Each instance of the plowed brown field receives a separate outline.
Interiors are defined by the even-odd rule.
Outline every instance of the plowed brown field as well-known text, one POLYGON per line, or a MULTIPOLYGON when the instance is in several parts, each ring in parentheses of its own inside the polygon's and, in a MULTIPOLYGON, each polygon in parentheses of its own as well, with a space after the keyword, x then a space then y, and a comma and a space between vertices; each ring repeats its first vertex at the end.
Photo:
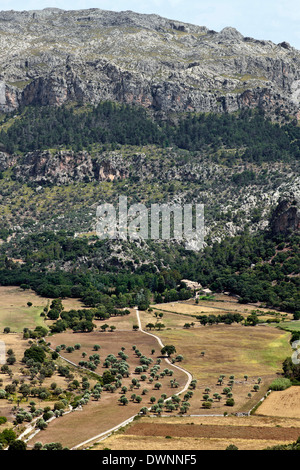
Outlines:
POLYGON ((288 428, 274 427, 245 426, 217 425, 192 425, 176 424, 176 425, 160 423, 136 423, 127 430, 125 434, 141 436, 166 436, 192 438, 213 438, 230 439, 234 438, 243 439, 257 439, 281 441, 295 441, 299 437, 300 429, 298 428, 286 427, 288 428))

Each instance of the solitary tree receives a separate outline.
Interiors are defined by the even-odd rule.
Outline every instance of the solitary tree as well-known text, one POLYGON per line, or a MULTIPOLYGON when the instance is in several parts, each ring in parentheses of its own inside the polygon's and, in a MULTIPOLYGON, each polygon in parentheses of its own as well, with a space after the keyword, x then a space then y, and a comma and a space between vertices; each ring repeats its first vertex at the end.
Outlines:
POLYGON ((8 448, 8 451, 25 450, 27 449, 27 445, 24 441, 20 440, 16 440, 10 444, 8 448))
POLYGON ((124 405, 124 406, 128 404, 128 400, 126 396, 122 396, 121 398, 120 396, 119 402, 124 405))
POLYGON ((176 349, 174 345, 168 345, 164 346, 161 350, 161 354, 165 355, 166 353, 169 357, 173 354, 176 353, 176 349))
POLYGON ((105 325, 101 325, 102 332, 103 330, 105 332, 108 327, 109 329, 109 325, 107 324, 103 324, 105 325))

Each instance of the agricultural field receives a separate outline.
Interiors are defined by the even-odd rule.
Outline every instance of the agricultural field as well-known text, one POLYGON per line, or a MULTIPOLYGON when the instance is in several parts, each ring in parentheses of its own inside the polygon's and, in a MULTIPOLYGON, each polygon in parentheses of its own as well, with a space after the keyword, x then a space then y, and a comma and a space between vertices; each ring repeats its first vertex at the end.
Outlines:
MULTIPOLYGON (((94 320, 95 328, 91 333, 67 331, 46 336, 49 354, 58 350, 57 368, 50 377, 31 374, 22 362, 22 357, 32 341, 20 334, 24 327, 48 326, 53 323, 40 315, 49 300, 18 288, 3 288, 0 309, 0 324, 11 327, 11 333, 0 333, 0 341, 5 342, 6 350, 13 349, 17 361, 10 366, 11 373, 0 373, 0 390, 14 382, 18 384, 16 391, 11 393, 8 399, 0 399, 0 415, 6 417, 12 426, 18 407, 29 412, 35 402, 34 408, 54 410, 54 405, 64 403, 63 411, 58 419, 50 419, 43 430, 32 429, 26 437, 28 450, 38 443, 59 442, 67 448, 114 449, 223 449, 233 441, 240 449, 261 448, 295 439, 300 435, 300 411, 297 386, 284 392, 273 392, 259 407, 255 415, 248 416, 249 412, 263 399, 272 381, 282 374, 282 361, 291 354, 290 333, 265 322, 254 327, 238 323, 228 324, 201 325, 194 317, 195 309, 210 309, 211 301, 206 301, 200 306, 190 302, 153 305, 146 311, 130 310, 129 314, 122 316, 112 316, 107 320, 94 320), (95 393, 100 378, 109 377, 116 362, 107 363, 108 357, 125 360, 129 371, 117 380, 105 380, 100 394, 95 393), (44 387, 51 392, 45 397, 19 394, 18 387, 25 383, 32 387, 44 387), (10 307, 13 316, 25 310, 27 313, 18 324, 8 322, 7 311, 10 307), (161 345, 173 345, 175 350, 168 359, 161 354, 161 345), (92 371, 83 362, 95 360, 95 354, 99 358, 92 371), (58 371, 59 366, 68 367, 70 374, 64 375, 58 371), (163 328, 148 329, 149 322, 154 324, 163 323, 163 328), (141 372, 141 358, 149 361, 148 366, 141 372), (135 419, 142 408, 146 416, 135 419), (89 397, 78 407, 78 403, 88 393, 89 397), (278 427, 289 428, 285 433, 279 432, 278 427), (277 408, 286 411, 282 414, 274 413, 277 408), (271 401, 280 396, 278 406, 271 401), (101 327, 105 321, 108 326, 104 332, 101 327), (33 313, 33 307, 40 311, 38 315, 33 313), (140 321, 142 330, 135 330, 140 321)), ((65 310, 84 307, 75 299, 63 299, 65 310)), ((233 300, 228 302, 234 308, 250 313, 252 306, 240 305, 233 300)), ((23 422, 14 427, 19 434, 30 428, 30 424, 23 422)), ((223 312, 229 312, 227 304, 223 312)))
POLYGON ((182 450, 224 450, 230 445, 234 445, 240 450, 262 450, 272 446, 285 444, 296 441, 300 434, 300 419, 294 419, 250 416, 242 417, 229 416, 225 417, 208 416, 196 417, 169 418, 165 417, 157 418, 141 418, 93 446, 89 450, 101 450, 105 449, 116 450, 132 450, 138 449, 147 451, 152 450, 171 451, 182 450))
POLYGON ((33 291, 24 291, 17 287, 5 286, 0 286, 0 331, 3 331, 4 328, 8 326, 14 332, 21 332, 24 327, 34 328, 38 324, 42 325, 43 321, 40 317, 43 308, 47 306, 47 299, 39 298, 33 291), (28 306, 28 302, 33 305, 28 306))
MULTIPOLYGON (((33 290, 24 290, 18 287, 12 286, 0 286, 0 332, 6 327, 9 327, 12 332, 22 332, 24 327, 30 328, 34 329, 36 325, 44 326, 44 321, 41 315, 44 308, 50 305, 51 299, 38 296, 33 290)), ((76 299, 63 299, 63 305, 66 310, 70 310, 74 308, 84 308, 81 302, 76 299)))
POLYGON ((266 321, 269 319, 279 318, 281 322, 291 320, 293 315, 283 312, 277 312, 257 305, 239 304, 237 298, 221 294, 211 296, 211 300, 201 300, 201 298, 196 302, 194 298, 186 301, 182 301, 158 304, 154 306, 155 310, 162 312, 165 312, 179 314, 183 316, 187 316, 195 317, 199 315, 216 315, 228 313, 238 313, 243 316, 246 317, 254 311, 261 321, 266 321))
POLYGON ((102 441, 93 446, 90 450, 100 450, 107 448, 114 450, 133 450, 137 447, 146 450, 224 450, 230 445, 234 445, 240 450, 262 450, 277 445, 283 445, 297 440, 300 435, 300 416, 299 397, 300 391, 299 387, 291 387, 285 390, 273 392, 266 397, 254 413, 248 416, 204 416, 149 418, 151 417, 142 418, 102 441))
MULTIPOLYGON (((144 380, 141 374, 135 373, 135 369, 140 365, 139 357, 132 348, 133 345, 144 354, 152 359, 154 365, 160 355, 160 349, 155 339, 140 332, 130 332, 126 331, 98 332, 86 334, 74 334, 70 333, 55 335, 51 340, 51 346, 55 347, 62 342, 67 345, 81 344, 81 348, 71 353, 61 352, 64 357, 75 363, 79 363, 83 350, 89 356, 95 353, 93 346, 99 343, 102 348, 98 351, 101 359, 113 354, 117 357, 122 348, 127 357, 126 361, 130 364, 131 375, 122 380, 122 387, 126 386, 128 390, 125 394, 129 402, 123 406, 118 400, 123 394, 121 387, 116 390, 103 392, 99 401, 93 400, 79 412, 75 412, 69 415, 51 423, 45 431, 30 443, 36 441, 59 441, 66 445, 71 447, 106 431, 138 413, 142 407, 151 407, 151 398, 155 396, 155 403, 164 392, 169 397, 174 391, 169 381, 176 378, 178 384, 176 392, 184 387, 186 380, 186 375, 163 361, 160 369, 168 368, 173 371, 173 375, 156 378, 151 384, 149 380, 149 372, 144 380), (74 426, 76 433, 62 435, 62 430, 69 426, 74 426), (133 378, 139 379, 139 384, 131 388, 133 378), (133 395, 141 397, 141 401, 133 399, 133 395), (162 386, 157 390, 155 386, 158 381, 162 386), (88 427, 83 426, 85 421, 89 423, 88 427)), ((102 362, 94 372, 102 376, 107 369, 102 362)))
POLYGON ((276 418, 278 417, 300 419, 300 386, 293 386, 285 390, 273 392, 270 394, 266 400, 264 400, 257 410, 256 414, 262 416, 270 416, 276 418))
POLYGON ((300 320, 295 320, 293 321, 288 321, 283 324, 281 324, 281 328, 284 329, 286 329, 288 331, 299 331, 300 329, 300 320))

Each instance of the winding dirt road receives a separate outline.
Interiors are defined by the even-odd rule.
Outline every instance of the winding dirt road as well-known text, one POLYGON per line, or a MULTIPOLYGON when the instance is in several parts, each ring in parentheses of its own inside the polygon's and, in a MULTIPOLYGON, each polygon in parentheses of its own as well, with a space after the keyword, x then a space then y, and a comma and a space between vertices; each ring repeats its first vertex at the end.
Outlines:
MULTIPOLYGON (((103 439, 107 437, 112 433, 132 422, 136 415, 136 414, 114 427, 83 442, 71 448, 71 450, 76 450, 74 449, 82 448, 92 443, 98 442, 103 439)), ((187 375, 187 381, 185 387, 175 394, 178 395, 187 391, 189 387, 192 380, 192 375, 187 371, 181 367, 171 363, 166 355, 165 360, 166 362, 179 370, 183 372, 187 375)), ((137 307, 135 307, 136 311, 138 325, 141 332, 147 335, 154 337, 158 342, 162 349, 164 345, 159 337, 142 329, 142 326, 139 312, 137 307)), ((168 397, 165 401, 169 399, 168 397)))

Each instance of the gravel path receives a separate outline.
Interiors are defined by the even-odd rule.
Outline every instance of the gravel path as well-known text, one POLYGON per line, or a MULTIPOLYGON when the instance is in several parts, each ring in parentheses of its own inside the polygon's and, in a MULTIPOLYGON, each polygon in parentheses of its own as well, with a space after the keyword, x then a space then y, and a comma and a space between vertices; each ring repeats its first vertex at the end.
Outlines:
MULTIPOLYGON (((71 450, 74 450, 85 446, 95 441, 99 441, 109 436, 110 434, 132 422, 136 415, 135 415, 122 422, 118 425, 81 443, 73 447, 71 450)), ((171 362, 166 356, 165 361, 179 370, 184 372, 187 376, 187 381, 185 387, 175 394, 178 395, 187 391, 189 387, 192 380, 192 375, 187 371, 181 367, 171 363, 171 362)), ((162 349, 164 345, 159 337, 153 334, 143 330, 138 309, 136 306, 137 321, 139 326, 139 330, 145 334, 149 335, 155 338, 158 342, 162 349)))

